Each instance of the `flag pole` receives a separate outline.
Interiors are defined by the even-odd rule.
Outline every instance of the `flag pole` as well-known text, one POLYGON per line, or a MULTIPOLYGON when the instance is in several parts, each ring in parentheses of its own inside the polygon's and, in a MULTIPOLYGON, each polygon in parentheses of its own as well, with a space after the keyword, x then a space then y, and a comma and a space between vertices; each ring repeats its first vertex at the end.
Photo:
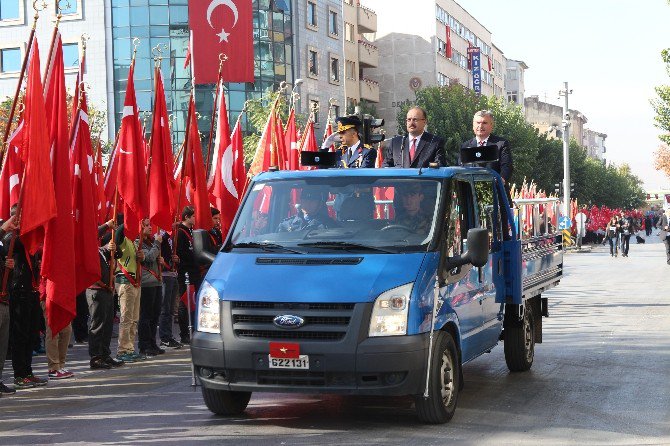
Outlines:
POLYGON ((9 137, 11 127, 14 117, 21 89, 24 79, 28 61, 31 51, 35 33, 37 21, 39 17, 39 12, 45 9, 47 6, 46 2, 43 3, 41 8, 38 7, 37 0, 33 1, 33 8, 35 11, 34 18, 29 37, 26 51, 23 59, 18 81, 7 122, 4 132, 2 144, 0 150, 2 153, 2 161, 4 161, 4 154, 6 150, 6 144, 9 137))
POLYGON ((214 127, 216 122, 215 117, 217 113, 217 108, 219 100, 219 93, 223 83, 222 74, 223 64, 228 58, 226 54, 220 52, 219 57, 219 69, 214 102, 211 120, 210 130, 207 154, 206 163, 206 173, 208 176, 210 171, 211 155, 212 144, 214 133, 214 127))

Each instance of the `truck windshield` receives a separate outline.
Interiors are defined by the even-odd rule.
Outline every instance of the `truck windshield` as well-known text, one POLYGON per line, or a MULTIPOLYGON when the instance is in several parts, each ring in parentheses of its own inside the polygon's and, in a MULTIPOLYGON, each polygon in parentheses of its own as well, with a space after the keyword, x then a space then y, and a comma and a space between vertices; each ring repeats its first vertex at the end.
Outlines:
POLYGON ((330 252, 335 251, 380 253, 426 251, 435 232, 441 189, 440 181, 432 179, 348 177, 344 178, 319 178, 275 180, 255 183, 241 210, 239 218, 231 231, 232 236, 226 249, 252 249, 279 252, 330 252))

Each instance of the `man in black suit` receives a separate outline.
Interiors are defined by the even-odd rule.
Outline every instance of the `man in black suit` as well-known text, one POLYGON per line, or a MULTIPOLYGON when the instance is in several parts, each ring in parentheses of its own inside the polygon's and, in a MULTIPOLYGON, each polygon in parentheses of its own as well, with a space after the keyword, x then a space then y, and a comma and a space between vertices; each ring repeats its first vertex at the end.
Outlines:
POLYGON ((441 167, 446 166, 445 143, 442 138, 424 131, 427 123, 427 113, 423 108, 415 106, 409 109, 406 119, 406 127, 409 135, 398 135, 391 139, 385 150, 382 167, 396 167, 415 168, 428 167, 431 162, 437 163, 441 167))
MULTIPOLYGON (((476 137, 462 144, 461 148, 464 149, 488 145, 496 145, 498 148, 498 161, 487 163, 486 167, 496 171, 500 174, 507 190, 509 190, 509 183, 513 170, 511 151, 508 141, 502 138, 492 134, 495 125, 493 113, 487 110, 482 110, 475 113, 473 120, 473 130, 476 137)), ((459 165, 463 165, 459 155, 459 165)))

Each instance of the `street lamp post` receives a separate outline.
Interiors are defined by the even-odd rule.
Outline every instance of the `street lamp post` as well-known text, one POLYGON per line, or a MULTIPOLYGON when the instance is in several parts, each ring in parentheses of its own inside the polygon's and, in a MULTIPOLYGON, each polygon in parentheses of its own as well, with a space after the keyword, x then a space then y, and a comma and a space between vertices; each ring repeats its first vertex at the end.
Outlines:
POLYGON ((563 129, 563 160, 564 168, 563 191, 564 193, 563 214, 566 218, 570 216, 570 195, 571 191, 569 155, 569 137, 570 117, 568 105, 568 98, 571 93, 572 95, 572 90, 568 89, 568 82, 564 82, 564 90, 559 90, 559 97, 564 96, 565 100, 564 104, 562 125, 563 129))

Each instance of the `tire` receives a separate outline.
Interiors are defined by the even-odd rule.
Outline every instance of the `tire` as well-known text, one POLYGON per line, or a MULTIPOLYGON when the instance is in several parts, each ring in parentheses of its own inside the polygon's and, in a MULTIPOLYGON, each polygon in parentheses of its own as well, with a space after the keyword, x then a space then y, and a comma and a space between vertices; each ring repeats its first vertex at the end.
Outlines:
POLYGON ((528 303, 524 308, 524 315, 522 321, 511 321, 505 326, 504 333, 504 350, 506 363, 510 371, 515 372, 520 372, 529 370, 532 366, 534 357, 535 337, 535 321, 534 317, 533 306, 528 303))
POLYGON ((211 389, 202 386, 202 392, 204 401, 208 409, 215 414, 227 416, 236 415, 243 413, 247 406, 251 397, 252 392, 240 392, 211 389))
POLYGON ((429 398, 424 398, 423 394, 415 396, 416 411, 419 419, 424 423, 431 424, 442 424, 448 422, 453 416, 455 412, 460 388, 461 374, 461 367, 455 341, 450 333, 443 331, 435 332, 436 337, 430 365, 429 390, 429 398))

